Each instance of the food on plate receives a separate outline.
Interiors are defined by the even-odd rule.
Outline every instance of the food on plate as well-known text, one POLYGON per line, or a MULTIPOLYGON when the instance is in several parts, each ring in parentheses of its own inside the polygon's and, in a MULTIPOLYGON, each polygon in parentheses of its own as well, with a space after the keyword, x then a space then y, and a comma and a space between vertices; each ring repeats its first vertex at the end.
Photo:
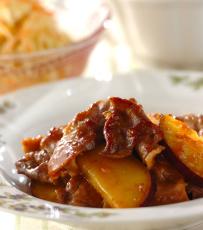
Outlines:
POLYGON ((69 44, 71 41, 70 37, 64 32, 59 29, 53 17, 53 13, 48 10, 41 4, 35 0, 2 0, 0 3, 0 54, 20 53, 24 53, 38 51, 46 49, 55 48, 63 46, 69 44))
POLYGON ((153 173, 155 174, 156 182, 156 193, 155 193, 153 198, 151 201, 151 205, 160 205, 174 203, 180 202, 188 200, 188 196, 185 189, 186 185, 184 178, 172 164, 162 155, 163 156, 159 156, 156 160, 156 162, 153 168, 153 173))
POLYGON ((171 157, 174 162, 180 169, 183 175, 189 180, 195 184, 203 186, 203 137, 199 136, 196 131, 190 128, 184 123, 181 121, 177 120, 171 116, 165 115, 161 117, 160 123, 160 127, 163 133, 165 141, 169 148, 167 152, 168 156, 171 157))
POLYGON ((81 169, 82 173, 90 184, 99 192, 109 206, 115 208, 136 207, 144 204, 150 194, 150 191, 152 187, 152 181, 150 173, 144 165, 138 160, 131 156, 119 159, 114 159, 100 155, 101 151, 105 148, 102 146, 93 150, 86 154, 82 155, 78 157, 78 164, 81 169))
POLYGON ((81 206, 103 208, 129 208, 145 206, 152 206, 182 202, 203 197, 202 173, 203 169, 202 158, 203 153, 202 148, 203 139, 201 135, 203 127, 200 116, 191 115, 179 117, 161 114, 145 114, 142 106, 134 99, 124 99, 116 97, 112 97, 105 100, 97 101, 84 111, 77 114, 68 124, 52 128, 47 135, 24 139, 22 143, 24 154, 23 158, 15 162, 18 173, 23 174, 31 179, 31 190, 33 195, 39 198, 60 203, 81 206))

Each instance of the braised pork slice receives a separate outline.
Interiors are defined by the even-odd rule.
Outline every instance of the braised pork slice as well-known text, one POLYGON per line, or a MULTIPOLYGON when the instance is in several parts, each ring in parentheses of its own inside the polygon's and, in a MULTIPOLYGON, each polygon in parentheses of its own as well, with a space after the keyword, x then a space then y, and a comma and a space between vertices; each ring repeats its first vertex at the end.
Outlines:
POLYGON ((76 116, 67 126, 63 131, 64 135, 58 143, 50 160, 48 166, 49 174, 51 178, 56 179, 66 170, 71 174, 77 174, 77 169, 76 171, 74 162, 76 157, 80 154, 91 150, 95 148, 98 143, 102 141, 103 137, 102 133, 105 120, 103 114, 108 106, 108 102, 104 101, 98 101, 85 111, 78 114, 76 116))
POLYGON ((29 177, 30 178, 41 182, 52 183, 48 174, 48 163, 58 140, 61 139, 62 135, 62 129, 61 127, 59 128, 53 128, 48 132, 47 136, 41 137, 43 136, 39 136, 32 138, 28 138, 24 139, 22 143, 23 149, 25 154, 23 158, 16 162, 16 167, 17 171, 19 174, 23 174, 29 177))
POLYGON ((91 207, 100 207, 100 209, 103 205, 103 199, 99 193, 94 189, 92 185, 87 182, 82 176, 74 176, 76 177, 72 177, 67 184, 66 189, 66 191, 68 195, 68 204, 76 206, 91 207))
MULTIPOLYGON (((131 154, 133 149, 135 148, 143 161, 147 164, 146 160, 150 152, 158 147, 158 144, 162 138, 162 134, 158 126, 152 123, 146 115, 143 110, 142 106, 132 99, 128 100, 114 97, 109 99, 110 104, 110 108, 105 114, 106 121, 104 127, 104 135, 106 142, 106 146, 103 152, 104 155, 112 156, 117 158, 120 157, 125 157, 131 154)), ((158 155, 159 151, 156 152, 158 155)), ((160 148, 160 153, 162 150, 160 148)))
POLYGON ((59 142, 58 142, 53 154, 48 164, 48 169, 50 177, 54 180, 60 177, 65 171, 69 171, 70 176, 77 174, 75 160, 77 156, 93 149, 99 144, 103 143, 106 144, 104 151, 100 153, 108 157, 121 158, 131 155, 134 148, 137 150, 143 161, 147 164, 146 159, 153 160, 147 156, 152 152, 153 158, 163 150, 159 148, 158 144, 162 138, 162 134, 158 126, 152 123, 143 111, 142 106, 132 99, 129 100, 113 97, 103 101, 98 101, 85 111, 78 114, 67 126, 63 131, 63 136, 59 142))
POLYGON ((190 199, 194 199, 201 198, 203 197, 203 188, 196 185, 191 184, 189 183, 186 188, 187 189, 188 197, 189 195, 190 199))
POLYGON ((152 170, 155 176, 156 184, 156 191, 154 197, 151 202, 150 205, 161 205, 175 203, 186 201, 188 200, 188 197, 186 191, 186 184, 183 177, 173 166, 167 159, 166 160, 164 156, 160 155, 156 161, 156 162, 152 170))
POLYGON ((48 175, 48 169, 49 153, 44 150, 40 150, 42 151, 38 151, 26 153, 24 157, 20 160, 16 162, 16 167, 17 171, 19 174, 23 174, 29 177, 29 178, 43 182, 51 183, 49 182, 51 182, 48 175))

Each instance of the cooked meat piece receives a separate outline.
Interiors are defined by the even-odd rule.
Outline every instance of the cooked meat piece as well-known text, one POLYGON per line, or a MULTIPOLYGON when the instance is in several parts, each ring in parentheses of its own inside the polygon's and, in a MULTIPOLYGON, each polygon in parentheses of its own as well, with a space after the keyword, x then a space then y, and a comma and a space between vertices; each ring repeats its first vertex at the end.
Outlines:
POLYGON ((55 148, 58 141, 62 138, 63 134, 63 128, 61 127, 55 128, 57 127, 52 127, 54 128, 51 128, 47 135, 48 136, 43 137, 40 143, 40 148, 46 150, 51 156, 53 153, 55 148))
POLYGON ((41 182, 45 182, 49 183, 51 182, 48 175, 48 161, 50 158, 49 153, 44 150, 39 151, 26 153, 24 157, 20 160, 16 162, 16 167, 17 171, 19 174, 23 174, 27 176, 32 179, 37 180, 41 182))
POLYGON ((50 160, 48 165, 49 175, 54 179, 59 177, 64 170, 69 170, 70 174, 74 173, 70 171, 72 167, 70 167, 72 161, 74 161, 77 156, 82 153, 91 150, 95 148, 96 144, 100 142, 103 138, 102 130, 103 132, 104 119, 103 112, 107 106, 108 102, 102 101, 98 101, 85 111, 78 114, 67 126, 64 130, 63 129, 64 134, 60 141, 58 142, 53 154, 50 160))
POLYGON ((162 156, 159 156, 153 168, 153 172, 155 176, 156 184, 157 182, 156 187, 157 186, 155 195, 150 205, 161 205, 173 203, 176 203, 189 200, 186 191, 186 184, 182 175, 162 156))
POLYGON ((83 180, 83 177, 80 175, 75 176, 71 177, 66 186, 66 191, 71 194, 72 194, 76 191, 83 180))
POLYGON ((203 115, 199 115, 189 114, 190 115, 186 115, 177 117, 177 119, 178 119, 184 122, 191 128, 197 131, 197 133, 201 136, 203 136, 203 115))
POLYGON ((159 127, 151 122, 144 112, 141 105, 137 104, 135 100, 128 100, 114 97, 109 99, 110 103, 110 109, 105 113, 106 121, 104 128, 104 134, 106 142, 106 146, 103 154, 108 156, 117 157, 126 157, 132 153, 133 148, 135 148, 143 161, 149 166, 152 166, 153 158, 164 149, 158 146, 158 144, 163 137, 159 127))
POLYGON ((22 146, 24 153, 32 152, 36 151, 40 151, 41 147, 40 149, 40 145, 42 138, 42 136, 38 135, 38 136, 30 138, 27 138, 23 139, 22 144, 22 146))
POLYGON ((33 195, 41 199, 44 199, 49 201, 78 206, 95 207, 102 207, 103 205, 103 200, 102 198, 97 192, 82 176, 78 175, 79 176, 71 177, 66 187, 63 183, 59 183, 56 185, 44 183, 38 181, 32 180, 31 187, 32 195, 33 195))
POLYGON ((94 207, 101 208, 103 205, 103 200, 99 193, 97 193, 97 192, 86 180, 79 176, 76 176, 71 179, 67 186, 67 191, 69 194, 69 200, 68 204, 74 205, 77 206, 90 207, 94 207))
POLYGON ((69 197, 65 187, 57 187, 59 188, 55 189, 56 196, 57 198, 57 202, 65 204, 66 202, 67 204, 67 200, 69 197))
POLYGON ((74 175, 71 169, 71 164, 78 155, 91 150, 95 148, 96 145, 106 141, 106 146, 102 154, 109 157, 120 158, 128 156, 132 153, 133 148, 136 148, 142 159, 146 163, 150 165, 154 157, 162 151, 162 148, 158 148, 158 143, 162 138, 162 134, 158 126, 152 123, 144 113, 141 105, 137 104, 135 100, 131 99, 129 100, 113 97, 105 101, 98 101, 85 111, 78 114, 67 126, 63 131, 63 136, 59 142, 58 142, 53 154, 48 164, 49 175, 53 180, 59 178, 64 171, 69 171, 70 175, 74 175), (153 157, 147 158, 151 151, 153 157), (146 162, 150 158, 150 163, 146 162))
POLYGON ((132 154, 133 145, 130 145, 130 143, 128 143, 129 138, 127 135, 127 131, 130 126, 130 122, 127 116, 123 112, 123 114, 117 111, 111 111, 113 112, 108 111, 105 115, 106 115, 106 120, 104 128, 104 134, 106 142, 106 146, 103 152, 100 154, 105 155, 109 157, 121 158, 126 157, 132 154))
POLYGON ((32 179, 42 181, 40 182, 45 182, 49 183, 51 182, 48 175, 48 162, 52 154, 57 142, 62 136, 62 128, 52 128, 49 132, 47 136, 44 137, 38 136, 34 138, 28 138, 24 139, 22 143, 25 154, 25 156, 20 160, 16 162, 16 166, 18 173, 24 174, 25 175, 32 179))
POLYGON ((186 187, 188 195, 190 198, 191 199, 203 198, 203 189, 202 187, 198 187, 198 186, 192 184, 188 184, 188 186, 186 187))

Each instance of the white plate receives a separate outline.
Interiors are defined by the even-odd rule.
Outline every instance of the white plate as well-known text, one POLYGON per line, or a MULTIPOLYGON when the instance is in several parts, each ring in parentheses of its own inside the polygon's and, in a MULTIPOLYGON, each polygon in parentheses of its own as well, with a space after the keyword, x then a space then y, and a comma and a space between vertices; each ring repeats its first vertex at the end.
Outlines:
POLYGON ((16 174, 14 164, 22 155, 20 142, 25 137, 45 133, 51 127, 66 123, 78 112, 82 110, 91 103, 99 99, 105 98, 109 96, 116 96, 128 98, 135 97, 144 107, 145 111, 150 112, 160 112, 177 114, 194 113, 199 113, 203 112, 202 104, 203 92, 201 88, 203 84, 202 73, 177 73, 167 72, 157 73, 137 72, 127 76, 117 76, 108 81, 98 81, 91 79, 79 79, 62 81, 55 83, 39 86, 6 95, 0 98, 0 167, 3 172, 3 176, 12 185, 0 185, 0 208, 4 210, 37 218, 45 218, 67 223, 78 228, 95 229, 136 229, 158 229, 190 229, 201 224, 200 222, 203 216, 203 199, 177 204, 158 207, 153 207, 115 210, 113 209, 100 209, 76 207, 48 202, 30 196, 19 190, 19 183, 25 183, 25 178, 16 174))

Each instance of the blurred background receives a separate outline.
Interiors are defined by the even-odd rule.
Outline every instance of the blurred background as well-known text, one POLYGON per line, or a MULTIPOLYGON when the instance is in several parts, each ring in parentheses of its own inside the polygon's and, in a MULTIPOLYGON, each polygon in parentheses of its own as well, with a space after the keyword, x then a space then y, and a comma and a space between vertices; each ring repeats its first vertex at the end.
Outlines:
MULTIPOLYGON (((160 71, 172 69, 181 70, 196 70, 201 71, 203 67, 203 0, 197 0, 44 0, 40 1, 32 0, 0 0, 0 95, 6 94, 13 91, 39 84, 44 84, 66 78, 82 77, 87 78, 94 78, 98 80, 108 80, 114 77, 141 69, 151 70, 155 69, 160 71)), ((0 212, 0 229, 18 230, 33 229, 43 230, 52 229, 68 229, 68 227, 57 223, 26 218, 0 212)))
POLYGON ((0 0, 0 93, 6 93, 24 87, 65 78, 78 76, 93 77, 98 79, 107 78, 113 75, 130 72, 140 68, 149 69, 154 68, 158 69, 201 70, 203 65, 203 34, 201 29, 203 22, 203 1, 199 0, 190 1, 160 0, 74 0, 46 0, 42 1, 28 0, 0 0), (36 23, 37 18, 41 19, 36 23))

